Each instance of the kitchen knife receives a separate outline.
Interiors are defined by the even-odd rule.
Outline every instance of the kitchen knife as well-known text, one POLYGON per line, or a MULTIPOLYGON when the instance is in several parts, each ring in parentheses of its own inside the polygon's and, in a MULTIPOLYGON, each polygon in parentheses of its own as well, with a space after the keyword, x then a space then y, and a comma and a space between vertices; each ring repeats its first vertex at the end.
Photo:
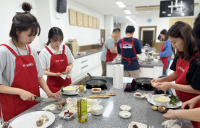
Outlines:
POLYGON ((33 96, 35 97, 35 101, 40 102, 58 102, 58 100, 49 98, 45 98, 33 96))

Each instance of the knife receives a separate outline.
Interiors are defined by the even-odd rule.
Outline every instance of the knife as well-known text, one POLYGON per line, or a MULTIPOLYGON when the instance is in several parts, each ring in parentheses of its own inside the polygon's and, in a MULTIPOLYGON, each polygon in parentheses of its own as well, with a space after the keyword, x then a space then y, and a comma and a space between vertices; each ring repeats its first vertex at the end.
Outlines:
MULTIPOLYGON (((35 100, 35 101, 40 102, 58 102, 58 100, 50 98, 46 98, 38 97, 34 96, 35 100)), ((21 98, 19 97, 14 97, 17 98, 21 98)))
POLYGON ((33 96, 35 97, 35 101, 40 102, 58 102, 58 100, 49 98, 45 98, 33 96))

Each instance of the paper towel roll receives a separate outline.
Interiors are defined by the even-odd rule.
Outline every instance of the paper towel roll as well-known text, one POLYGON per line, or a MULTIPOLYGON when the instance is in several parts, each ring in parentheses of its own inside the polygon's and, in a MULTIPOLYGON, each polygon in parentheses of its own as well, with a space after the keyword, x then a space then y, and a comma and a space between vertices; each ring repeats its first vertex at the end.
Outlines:
POLYGON ((116 65, 113 65, 113 88, 118 89, 122 89, 123 87, 123 77, 124 69, 124 65, 120 64, 116 65))

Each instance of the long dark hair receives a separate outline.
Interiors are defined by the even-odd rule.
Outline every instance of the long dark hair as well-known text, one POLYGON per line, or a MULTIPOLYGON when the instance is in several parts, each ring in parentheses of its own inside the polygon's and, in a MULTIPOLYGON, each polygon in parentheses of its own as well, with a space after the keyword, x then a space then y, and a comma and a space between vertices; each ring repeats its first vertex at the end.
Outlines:
POLYGON ((52 27, 49 31, 48 36, 48 42, 46 44, 47 47, 51 42, 52 40, 54 42, 59 41, 63 41, 64 36, 62 30, 60 28, 56 27, 52 27))
POLYGON ((30 37, 31 36, 38 34, 39 37, 41 30, 41 29, 39 24, 35 16, 33 16, 30 12, 32 8, 32 7, 29 3, 25 2, 22 5, 22 9, 26 12, 17 12, 15 16, 14 16, 12 20, 12 24, 11 29, 9 35, 12 39, 14 41, 17 43, 18 41, 18 34, 17 36, 16 31, 22 32, 23 31, 28 31, 26 30, 31 29, 31 33, 30 37))
POLYGON ((159 33, 165 35, 165 39, 161 41, 167 41, 168 39, 168 31, 165 29, 164 29, 159 33))
MULTIPOLYGON (((195 39, 194 38, 192 34, 192 30, 191 26, 184 22, 179 21, 177 22, 170 28, 168 32, 168 36, 175 38, 180 38, 182 39, 184 44, 183 43, 184 48, 183 46, 183 52, 179 52, 178 50, 176 55, 180 57, 181 58, 182 58, 187 61, 190 61, 192 59, 193 55, 193 53, 197 50, 196 45, 195 39)), ((175 55, 175 50, 173 47, 172 49, 175 55)))
MULTIPOLYGON (((199 52, 200 52, 200 12, 196 19, 194 23, 194 26, 192 31, 193 35, 194 36, 196 40, 196 44, 199 52)), ((198 62, 200 65, 200 57, 199 55, 198 62)))

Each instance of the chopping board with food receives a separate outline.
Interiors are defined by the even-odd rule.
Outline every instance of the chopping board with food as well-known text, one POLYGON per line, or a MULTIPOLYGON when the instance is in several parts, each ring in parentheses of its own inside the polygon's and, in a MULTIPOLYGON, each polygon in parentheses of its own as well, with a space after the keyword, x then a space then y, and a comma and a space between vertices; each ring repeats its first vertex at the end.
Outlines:
POLYGON ((45 103, 41 105, 41 106, 36 109, 36 111, 49 111, 55 114, 58 114, 65 109, 67 104, 70 102, 71 98, 69 96, 67 99, 63 99, 57 102, 51 103, 45 103))

